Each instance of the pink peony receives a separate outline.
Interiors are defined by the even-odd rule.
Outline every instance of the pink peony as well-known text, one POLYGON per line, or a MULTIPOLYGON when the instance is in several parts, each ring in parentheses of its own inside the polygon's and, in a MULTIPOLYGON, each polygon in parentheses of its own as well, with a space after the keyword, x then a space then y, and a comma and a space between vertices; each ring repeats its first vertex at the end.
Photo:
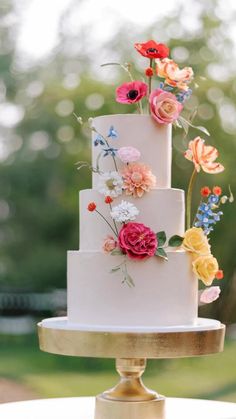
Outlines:
POLYGON ((122 173, 123 183, 123 188, 125 191, 126 195, 131 195, 135 197, 141 198, 145 192, 149 192, 150 190, 155 188, 156 184, 156 178, 153 174, 148 166, 141 163, 131 163, 123 169, 122 173))
POLYGON ((103 249, 105 253, 109 253, 117 247, 117 243, 115 239, 114 240, 113 236, 109 235, 104 239, 103 248, 103 249))
POLYGON ((183 105, 179 103, 175 96, 171 93, 158 88, 151 93, 149 98, 151 114, 156 121, 161 124, 167 124, 171 123, 177 119, 181 111, 182 111, 183 105))
POLYGON ((137 102, 143 98, 145 95, 146 97, 148 87, 146 83, 139 81, 134 81, 132 82, 124 83, 116 89, 116 101, 120 103, 128 104, 132 104, 137 102))
POLYGON ((201 293, 200 298, 200 302, 204 304, 212 303, 214 301, 218 299, 221 291, 219 286, 212 286, 214 287, 207 288, 201 293))
POLYGON ((143 259, 154 256, 158 245, 156 234, 148 227, 141 223, 129 222, 123 226, 119 233, 118 239, 120 247, 124 254, 125 254, 132 259, 143 259))
POLYGON ((122 147, 118 149, 117 154, 121 161, 125 163, 134 162, 138 160, 140 158, 141 154, 139 150, 133 147, 129 146, 127 147, 122 147))

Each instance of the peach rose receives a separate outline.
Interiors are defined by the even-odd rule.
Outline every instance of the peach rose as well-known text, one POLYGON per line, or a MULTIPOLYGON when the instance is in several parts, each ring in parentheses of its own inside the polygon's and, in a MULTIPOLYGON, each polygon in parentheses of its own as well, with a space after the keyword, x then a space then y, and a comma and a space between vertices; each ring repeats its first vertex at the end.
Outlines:
POLYGON ((192 79, 194 74, 192 68, 190 67, 185 67, 182 69, 179 68, 177 64, 172 60, 168 58, 164 58, 166 59, 157 59, 155 60, 156 64, 156 71, 158 76, 164 78, 166 83, 174 87, 177 87, 182 90, 188 90, 188 85, 187 85, 192 79))
POLYGON ((193 267, 193 271, 198 277, 198 278, 202 280, 204 284, 208 286, 211 285, 219 268, 218 264, 217 259, 210 254, 211 255, 200 256, 195 259, 192 263, 193 267))
POLYGON ((109 235, 104 239, 103 248, 103 249, 105 253, 109 253, 117 247, 117 243, 115 239, 110 235, 109 235))
POLYGON ((161 124, 167 124, 171 123, 177 119, 181 111, 182 111, 183 105, 179 103, 175 96, 171 93, 158 88, 151 93, 149 98, 151 114, 156 121, 161 124))
POLYGON ((185 250, 193 253, 199 255, 209 255, 210 253, 210 246, 208 242, 208 240, 202 229, 203 228, 201 228, 194 227, 187 230, 184 235, 184 239, 182 245, 185 250))

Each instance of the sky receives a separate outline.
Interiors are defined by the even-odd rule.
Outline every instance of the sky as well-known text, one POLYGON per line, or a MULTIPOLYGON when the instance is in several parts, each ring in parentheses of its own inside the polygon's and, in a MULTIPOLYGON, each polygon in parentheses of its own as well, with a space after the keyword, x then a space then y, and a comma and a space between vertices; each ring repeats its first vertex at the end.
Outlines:
MULTIPOLYGON (((150 0, 145 0, 145 3, 139 3, 135 0, 45 0, 14 0, 18 10, 19 20, 19 30, 17 40, 17 44, 19 52, 30 56, 34 61, 46 57, 59 41, 58 29, 61 17, 68 9, 72 8, 75 4, 79 5, 78 10, 73 13, 70 17, 68 31, 76 33, 78 26, 90 23, 94 36, 97 42, 103 42, 109 38, 120 21, 131 22, 137 24, 140 28, 144 27, 145 29, 156 20, 171 13, 181 5, 186 5, 186 1, 182 0, 170 0, 166 1, 150 0), (101 22, 105 22, 103 23, 101 32, 101 22)), ((201 1, 193 0, 190 7, 186 7, 183 19, 183 24, 191 29, 195 30, 197 23, 197 16, 201 8, 201 1)), ((236 11, 236 0, 224 0, 216 12, 224 18, 228 18, 233 10, 236 11)), ((232 37, 236 40, 236 25, 232 25, 229 31, 232 37)))

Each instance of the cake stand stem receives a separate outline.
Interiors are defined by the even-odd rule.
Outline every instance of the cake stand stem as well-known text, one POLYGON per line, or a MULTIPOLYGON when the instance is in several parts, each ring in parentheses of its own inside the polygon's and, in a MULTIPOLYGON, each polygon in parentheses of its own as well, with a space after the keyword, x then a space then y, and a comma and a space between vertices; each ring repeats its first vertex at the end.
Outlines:
POLYGON ((116 360, 116 369, 120 376, 120 382, 113 388, 104 392, 96 398, 96 406, 95 419, 119 419, 123 418, 128 419, 164 419, 164 397, 153 391, 148 389, 143 383, 141 378, 146 366, 146 359, 142 358, 122 358, 116 360))

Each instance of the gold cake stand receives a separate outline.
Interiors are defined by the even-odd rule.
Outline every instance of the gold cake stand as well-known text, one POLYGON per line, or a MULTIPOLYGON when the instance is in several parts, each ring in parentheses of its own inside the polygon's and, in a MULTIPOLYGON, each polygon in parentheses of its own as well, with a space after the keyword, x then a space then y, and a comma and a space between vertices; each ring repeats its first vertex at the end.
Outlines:
POLYGON ((217 353, 223 351, 225 331, 225 326, 217 321, 214 328, 207 328, 192 330, 184 330, 161 332, 135 332, 79 330, 67 325, 66 317, 46 320, 38 324, 39 341, 41 350, 49 353, 75 356, 116 358, 116 368, 120 376, 120 382, 113 388, 96 397, 95 419, 165 419, 165 397, 145 387, 141 378, 146 366, 147 358, 158 359, 198 356, 217 353))

